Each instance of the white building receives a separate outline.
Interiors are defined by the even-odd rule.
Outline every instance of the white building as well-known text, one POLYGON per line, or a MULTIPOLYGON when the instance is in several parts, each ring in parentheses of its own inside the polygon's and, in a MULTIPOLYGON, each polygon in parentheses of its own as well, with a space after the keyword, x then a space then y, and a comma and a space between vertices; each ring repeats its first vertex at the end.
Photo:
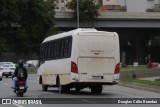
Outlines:
POLYGON ((117 0, 117 4, 124 5, 128 6, 127 7, 127 12, 146 12, 147 9, 159 8, 160 0, 117 0))
POLYGON ((117 5, 117 0, 102 0, 101 3, 102 1, 102 5, 117 5))
MULTIPOLYGON (((99 3, 103 6, 108 5, 117 5, 126 6, 127 8, 127 12, 146 12, 147 9, 160 8, 160 0, 97 0, 97 3, 99 3)), ((72 10, 68 10, 66 7, 67 2, 72 1, 70 0, 55 0, 56 6, 56 11, 60 11, 65 12, 70 11, 72 10)))
POLYGON ((66 7, 67 2, 72 1, 70 0, 55 0, 56 6, 56 10, 54 11, 59 11, 63 12, 72 11, 67 8, 66 7))
MULTIPOLYGON (((55 12, 56 11, 63 12, 73 11, 71 10, 69 10, 66 6, 67 2, 70 2, 72 0, 55 0, 56 8, 55 12)), ((105 3, 103 4, 107 3, 103 1, 105 0, 101 0, 100 1, 105 3)), ((98 3, 99 0, 95 0, 98 1, 95 3, 98 3)), ((115 1, 117 0, 113 0, 115 1)))
MULTIPOLYGON (((67 8, 66 7, 67 2, 72 1, 70 0, 55 0, 56 6, 56 10, 54 11, 65 12, 72 11, 67 8)), ((100 3, 102 6, 105 5, 116 5, 117 4, 117 0, 96 0, 96 3, 100 3)))

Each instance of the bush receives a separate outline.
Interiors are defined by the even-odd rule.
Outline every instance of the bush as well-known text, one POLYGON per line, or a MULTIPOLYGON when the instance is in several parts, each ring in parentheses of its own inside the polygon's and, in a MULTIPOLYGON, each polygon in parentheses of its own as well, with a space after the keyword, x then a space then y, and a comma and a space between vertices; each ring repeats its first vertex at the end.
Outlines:
POLYGON ((159 81, 160 83, 160 78, 158 79, 154 80, 156 81, 159 81))

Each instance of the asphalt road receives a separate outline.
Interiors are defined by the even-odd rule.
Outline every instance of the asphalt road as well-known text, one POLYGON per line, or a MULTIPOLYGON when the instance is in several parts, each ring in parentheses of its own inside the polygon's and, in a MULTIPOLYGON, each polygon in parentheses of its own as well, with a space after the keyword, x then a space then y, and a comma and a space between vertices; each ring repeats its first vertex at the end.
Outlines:
MULTIPOLYGON (((77 93, 73 90, 72 89, 70 93, 67 93, 59 94, 57 88, 48 88, 50 89, 46 92, 42 91, 41 89, 41 85, 38 84, 37 77, 35 74, 30 74, 28 80, 28 84, 29 88, 27 92, 24 96, 23 98, 55 98, 53 99, 44 99, 47 100, 54 100, 54 104, 50 104, 34 105, 13 104, 9 105, 0 105, 0 107, 46 107, 44 106, 51 107, 75 107, 73 106, 80 107, 86 107, 84 106, 91 107, 110 107, 108 106, 115 107, 159 107, 160 105, 160 104, 132 104, 116 104, 115 102, 128 100, 129 101, 133 101, 133 99, 130 98, 132 98, 136 99, 137 98, 141 99, 142 98, 150 98, 149 100, 156 98, 159 98, 158 101, 159 102, 160 102, 160 93, 151 92, 147 91, 140 90, 124 87, 118 85, 110 86, 105 86, 104 85, 102 94, 98 95, 92 94, 91 93, 89 89, 85 89, 78 93, 77 93), (113 104, 106 104, 106 102, 112 102, 113 100, 113 104)), ((0 80, 0 98, 21 98, 16 96, 16 95, 10 87, 12 83, 11 78, 5 78, 5 76, 1 82, 0 80)))

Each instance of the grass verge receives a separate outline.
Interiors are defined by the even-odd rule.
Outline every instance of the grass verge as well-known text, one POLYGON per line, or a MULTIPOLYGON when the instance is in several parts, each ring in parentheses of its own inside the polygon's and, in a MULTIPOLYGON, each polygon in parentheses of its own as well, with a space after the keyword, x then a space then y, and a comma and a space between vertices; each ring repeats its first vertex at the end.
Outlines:
POLYGON ((131 82, 144 84, 158 86, 160 86, 160 81, 156 81, 144 80, 137 79, 127 78, 121 78, 120 80, 122 81, 131 82))
POLYGON ((126 71, 130 71, 134 70, 136 71, 139 70, 137 71, 142 70, 146 70, 148 68, 144 68, 136 67, 138 68, 130 67, 121 67, 121 70, 119 70, 123 72, 126 71))
POLYGON ((159 78, 154 81, 156 81, 160 82, 160 78, 159 78))

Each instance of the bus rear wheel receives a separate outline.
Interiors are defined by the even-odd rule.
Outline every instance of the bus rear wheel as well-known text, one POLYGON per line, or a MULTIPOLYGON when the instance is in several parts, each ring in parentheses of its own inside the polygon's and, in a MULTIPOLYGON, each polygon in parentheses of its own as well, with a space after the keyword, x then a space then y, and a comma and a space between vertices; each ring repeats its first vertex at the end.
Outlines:
POLYGON ((102 92, 102 85, 96 85, 91 87, 91 92, 94 94, 101 94, 102 92))
POLYGON ((60 82, 58 85, 58 89, 59 93, 66 93, 70 92, 70 87, 66 85, 60 85, 60 82))
POLYGON ((47 85, 43 85, 42 83, 42 89, 43 91, 47 91, 48 90, 48 86, 47 85))
POLYGON ((59 93, 66 93, 70 92, 70 87, 66 85, 59 85, 58 88, 59 93))
POLYGON ((64 91, 64 86, 63 85, 59 85, 58 88, 59 93, 63 93, 64 91))

